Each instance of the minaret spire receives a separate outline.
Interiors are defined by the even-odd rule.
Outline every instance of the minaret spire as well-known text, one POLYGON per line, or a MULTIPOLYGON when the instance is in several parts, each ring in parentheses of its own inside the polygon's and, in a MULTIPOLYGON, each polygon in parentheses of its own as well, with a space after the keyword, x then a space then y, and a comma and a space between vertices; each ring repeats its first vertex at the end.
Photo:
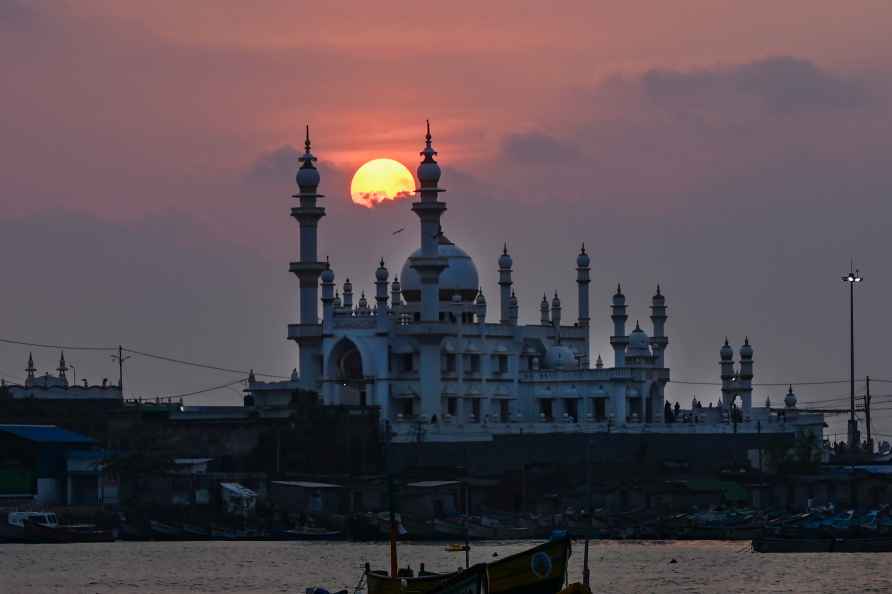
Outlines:
POLYGON ((320 176, 315 164, 317 159, 311 151, 311 141, 308 123, 305 129, 305 151, 298 159, 300 166, 296 175, 296 181, 300 191, 292 197, 299 199, 299 205, 291 209, 291 215, 299 222, 299 260, 290 263, 290 271, 299 278, 300 288, 299 323, 290 325, 288 337, 298 343, 299 347, 301 382, 306 389, 318 389, 322 371, 319 362, 321 358, 321 327, 318 313, 319 295, 319 279, 328 264, 319 261, 317 252, 318 242, 318 222, 325 214, 325 210, 317 205, 317 199, 324 197, 317 192, 320 181, 320 176))
POLYGON ((577 325, 585 330, 585 340, 584 349, 582 355, 581 365, 584 369, 589 367, 590 347, 590 332, 589 327, 590 321, 589 298, 590 274, 590 258, 586 252, 584 241, 576 260, 577 281, 578 295, 578 316, 577 325))
POLYGON ((511 308, 512 280, 512 271, 513 261, 507 250, 507 241, 503 245, 503 251, 498 260, 499 272, 500 302, 500 324, 512 324, 511 308))

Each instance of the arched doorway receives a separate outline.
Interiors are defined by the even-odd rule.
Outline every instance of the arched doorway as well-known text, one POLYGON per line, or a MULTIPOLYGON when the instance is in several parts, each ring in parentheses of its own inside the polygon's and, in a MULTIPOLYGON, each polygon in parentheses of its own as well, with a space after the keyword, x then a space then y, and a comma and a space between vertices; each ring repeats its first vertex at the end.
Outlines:
POLYGON ((365 406, 369 405, 367 391, 367 381, 364 373, 362 355, 354 342, 348 339, 342 339, 335 347, 329 356, 331 374, 328 378, 335 384, 335 403, 344 405, 365 406))

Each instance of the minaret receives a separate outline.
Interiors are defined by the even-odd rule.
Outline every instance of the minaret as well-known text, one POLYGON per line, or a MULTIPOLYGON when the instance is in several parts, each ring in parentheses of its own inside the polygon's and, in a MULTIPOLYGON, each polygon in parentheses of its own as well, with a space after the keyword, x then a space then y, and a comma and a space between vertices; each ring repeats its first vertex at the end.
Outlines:
POLYGON ((744 414, 750 413, 752 406, 752 392, 753 366, 753 349, 749 343, 748 338, 746 336, 744 344, 740 349, 740 363, 739 386, 739 391, 742 401, 744 414))
POLYGON ((365 295, 364 291, 362 291, 356 310, 357 317, 369 317, 371 314, 371 310, 369 306, 368 301, 365 295))
POLYGON ((31 387, 35 378, 35 374, 36 370, 33 359, 33 354, 29 352, 29 356, 26 369, 26 378, 25 387, 31 387))
POLYGON ((519 312, 519 305, 517 297, 513 289, 512 289, 509 306, 509 320, 510 324, 515 326, 518 324, 519 312))
POLYGON ((507 250, 507 242, 503 247, 503 252, 498 261, 499 267, 500 304, 500 324, 511 324, 510 307, 510 298, 512 286, 512 267, 513 261, 507 250))
POLYGON ((300 236, 299 261, 290 263, 290 270, 298 277, 300 289, 299 323, 289 326, 288 338, 297 341, 299 349, 299 359, 301 382, 306 389, 317 390, 321 379, 321 346, 322 334, 318 316, 318 306, 319 300, 318 289, 319 277, 326 267, 326 263, 318 261, 317 250, 317 229, 319 220, 326 214, 324 208, 317 206, 317 200, 323 196, 317 193, 320 176, 315 164, 317 160, 312 153, 308 126, 306 127, 305 152, 299 159, 301 165, 295 177, 300 191, 292 197, 299 199, 299 206, 291 208, 291 214, 299 223, 300 236))
POLYGON ((614 350, 614 367, 622 367, 625 365, 625 350, 629 340, 625 333, 625 324, 627 320, 626 307, 626 300, 621 289, 621 285, 617 285, 617 293, 613 296, 611 317, 614 325, 614 334, 610 338, 610 343, 614 350))
POLYGON ((388 298, 388 271, 385 266, 382 258, 375 273, 376 283, 376 332, 383 333, 387 331, 388 315, 388 310, 387 306, 388 298))
POLYGON ((343 287, 343 307, 346 311, 349 315, 353 309, 353 289, 352 284, 349 278, 346 278, 343 287))
POLYGON ((60 353, 60 358, 59 367, 56 369, 59 373, 58 377, 62 380, 67 384, 67 377, 66 372, 67 374, 68 367, 66 363, 64 355, 64 351, 60 353))
POLYGON ((734 382, 735 378, 733 356, 733 349, 730 347, 727 336, 723 345, 720 350, 721 381, 722 383, 722 401, 725 406, 730 406, 736 395, 734 382))
POLYGON ((485 323, 487 307, 486 306, 486 300, 482 291, 482 288, 480 288, 477 295, 475 299, 475 309, 477 318, 477 322, 481 324, 485 323))
POLYGON ((561 312, 562 308, 560 300, 556 290, 551 304, 551 322, 557 333, 560 329, 561 321, 561 312))
POLYGON ((420 219, 421 227, 421 256, 411 258, 411 266, 418 272, 422 285, 421 303, 422 307, 421 320, 427 322, 439 322, 439 276, 448 265, 446 258, 439 255, 439 239, 442 234, 440 219, 447 205, 439 200, 439 193, 446 191, 438 187, 441 170, 434 158, 437 153, 432 146, 429 122, 428 122, 424 150, 419 154, 424 157, 417 170, 420 187, 417 191, 421 200, 412 204, 412 209, 420 219))
POLYGON ((402 305, 401 292, 401 285, 398 276, 395 276, 393 281, 391 285, 391 308, 394 313, 397 317, 399 314, 398 308, 402 305))
POLYGON ((652 309, 651 317, 653 328, 653 332, 649 342, 655 357, 655 367, 660 368, 665 367, 664 362, 664 353, 669 340, 665 335, 665 324, 667 319, 665 299, 661 292, 661 287, 657 285, 656 292, 652 299, 651 311, 652 309))
POLYGON ((603 367, 603 361, 600 355, 600 353, 597 357, 596 362, 596 369, 602 369, 603 367))
POLYGON ((333 327, 333 323, 335 303, 335 276, 327 260, 326 261, 326 268, 321 274, 323 314, 323 330, 329 330, 333 327))
POLYGON ((440 344, 448 330, 446 324, 440 324, 439 297, 439 276, 448 265, 447 259, 439 253, 439 240, 442 235, 440 220, 447 204, 439 200, 439 194, 445 190, 438 187, 441 170, 434 158, 437 153, 432 146, 430 126, 428 121, 424 149, 420 154, 423 158, 417 169, 419 201, 413 203, 412 208, 420 220, 421 242, 421 256, 410 257, 410 265, 417 273, 422 284, 421 297, 421 325, 417 326, 420 349, 420 367, 419 380, 421 391, 421 415, 429 419, 442 412, 441 367, 440 344))
POLYGON ((543 325, 550 325, 549 306, 547 295, 543 294, 542 302, 541 300, 540 305, 540 323, 543 325))
POLYGON ((577 267, 578 307, 578 326, 585 329, 585 342, 582 360, 579 364, 584 368, 589 368, 590 346, 590 333, 589 329, 590 321, 589 296, 590 276, 590 259, 586 252, 584 242, 576 261, 577 267))

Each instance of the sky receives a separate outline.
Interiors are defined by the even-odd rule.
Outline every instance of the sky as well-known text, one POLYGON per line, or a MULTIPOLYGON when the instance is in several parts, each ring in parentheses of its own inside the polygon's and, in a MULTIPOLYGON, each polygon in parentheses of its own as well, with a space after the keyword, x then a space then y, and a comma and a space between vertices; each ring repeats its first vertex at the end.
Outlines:
MULTIPOLYGON (((297 363, 296 347, 284 339, 286 324, 297 319, 297 282, 286 268, 297 255, 298 224, 289 217, 298 152, 308 122, 320 165, 326 217, 320 222, 320 253, 329 256, 339 284, 346 278, 368 292, 379 257, 395 272, 418 243, 418 223, 405 200, 368 209, 350 203, 349 182, 357 167, 371 158, 394 158, 414 170, 429 117, 443 172, 446 234, 475 258, 485 295, 497 295, 497 259, 504 240, 511 248, 521 319, 535 322, 542 293, 559 291, 567 319, 575 317, 575 257, 583 241, 592 257, 592 351, 610 360, 609 298, 620 281, 629 300, 631 321, 649 327, 648 304, 658 282, 669 305, 667 360, 675 380, 718 381, 718 349, 726 335, 736 347, 748 336, 755 349, 756 382, 771 383, 847 379, 848 293, 840 279, 853 257, 866 278, 856 293, 857 376, 892 379, 888 358, 892 173, 892 5, 886 0, 791 0, 638 2, 375 2, 157 2, 0 0, 0 67, 4 73, 0 120, 0 263, 6 283, 0 295, 0 338, 55 345, 115 346, 241 370, 287 375, 297 363)), ((124 364, 128 396, 180 395, 237 380, 240 375, 181 366, 135 355, 124 364)), ((55 368, 58 351, 0 344, 0 375, 19 380, 30 349, 41 370, 55 368)), ((116 377, 117 368, 106 351, 67 351, 81 378, 116 377)), ((844 407, 847 384, 796 387, 800 402, 844 407)), ((892 435, 892 384, 873 383, 876 431, 892 435)), ((716 387, 670 383, 669 400, 716 400, 716 387)), ((238 403, 239 385, 188 397, 195 403, 238 403)), ((760 385, 753 400, 781 402, 785 388, 760 385)), ((844 432, 844 417, 831 417, 829 433, 844 432)))

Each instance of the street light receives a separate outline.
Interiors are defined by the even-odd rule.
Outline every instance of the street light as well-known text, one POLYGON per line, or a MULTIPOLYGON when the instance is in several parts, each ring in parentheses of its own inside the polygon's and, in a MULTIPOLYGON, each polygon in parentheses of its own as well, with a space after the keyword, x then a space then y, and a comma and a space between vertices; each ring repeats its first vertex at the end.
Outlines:
POLYGON ((853 305, 854 291, 854 286, 863 280, 859 270, 854 268, 853 261, 849 273, 842 276, 842 281, 848 283, 850 291, 850 418, 848 424, 848 444, 850 450, 860 443, 860 437, 858 433, 857 424, 855 417, 855 382, 854 375, 855 371, 854 346, 854 309, 853 305))

